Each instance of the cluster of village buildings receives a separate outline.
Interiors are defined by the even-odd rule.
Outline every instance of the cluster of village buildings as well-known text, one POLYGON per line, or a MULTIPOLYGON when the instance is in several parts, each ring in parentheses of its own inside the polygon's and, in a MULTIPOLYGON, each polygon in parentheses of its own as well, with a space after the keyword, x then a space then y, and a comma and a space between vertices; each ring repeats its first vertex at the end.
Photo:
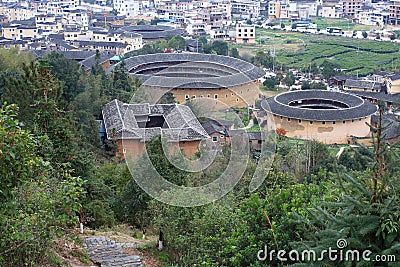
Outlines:
POLYGON ((0 45, 5 47, 18 46, 22 49, 46 50, 91 50, 110 51, 118 54, 122 54, 140 49, 144 43, 164 37, 169 34, 206 35, 211 39, 228 40, 233 40, 239 43, 255 43, 255 27, 271 19, 292 20, 308 19, 312 17, 346 18, 350 21, 368 25, 382 25, 387 24, 398 25, 400 21, 400 0, 382 2, 353 0, 281 1, 245 0, 195 0, 191 1, 165 0, 116 0, 112 1, 96 0, 92 4, 76 0, 3 0, 0 4, 0 20, 1 30, 0 45), (154 27, 131 27, 141 20, 149 21, 153 20, 154 27))
MULTIPOLYGON (((255 35, 256 27, 262 26, 272 19, 308 22, 310 17, 347 18, 352 22, 380 26, 385 24, 398 25, 400 21, 400 0, 382 2, 353 0, 282 1, 226 0, 177 1, 169 0, 140 1, 136 0, 116 0, 112 3, 104 0, 97 0, 90 3, 74 0, 45 0, 15 1, 9 0, 0 3, 0 24, 1 30, 0 45, 7 48, 16 46, 23 50, 30 50, 36 57, 40 57, 48 51, 56 50, 67 58, 78 61, 85 71, 89 72, 94 64, 100 64, 105 69, 109 69, 120 60, 119 56, 142 48, 144 44, 176 35, 185 37, 189 51, 199 52, 199 42, 187 36, 193 35, 204 36, 216 40, 229 40, 244 44, 256 43, 255 35)), ((384 99, 390 108, 400 94, 400 73, 381 73, 360 79, 356 77, 337 76, 326 82, 332 88, 337 88, 341 92, 332 92, 332 96, 340 100, 335 102, 326 103, 311 92, 307 96, 309 102, 305 104, 290 98, 298 95, 284 95, 268 104, 276 107, 277 112, 271 111, 274 117, 286 131, 288 136, 307 139, 314 138, 326 143, 346 143, 354 133, 353 129, 361 129, 356 123, 371 122, 375 110, 366 104, 366 108, 360 109, 360 117, 349 116, 335 117, 341 112, 332 111, 330 120, 310 117, 309 108, 322 109, 344 109, 339 105, 342 98, 349 103, 346 107, 348 113, 352 113, 356 102, 360 100, 350 98, 345 94, 351 94, 374 103, 379 99, 384 99), (304 114, 300 117, 289 108, 283 115, 281 105, 286 106, 286 102, 297 105, 304 114)), ((182 102, 194 98, 205 98, 243 108, 249 108, 249 101, 242 100, 247 94, 257 98, 258 84, 267 76, 256 66, 249 66, 240 61, 227 63, 228 57, 214 57, 203 54, 181 54, 179 61, 176 54, 166 58, 167 67, 171 68, 190 57, 205 57, 192 59, 201 67, 212 59, 216 62, 203 69, 212 72, 205 79, 204 83, 187 83, 191 86, 174 91, 175 98, 182 102), (227 85, 233 92, 225 92, 226 88, 211 88, 208 79, 215 76, 227 82, 235 82, 236 73, 242 71, 244 67, 248 69, 247 85, 227 85), (255 86, 247 87, 255 82, 255 86)), ((230 122, 229 127, 213 121, 201 126, 188 124, 187 133, 187 140, 178 140, 189 154, 195 153, 199 140, 207 138, 220 147, 228 142, 231 137, 239 133, 248 137, 254 150, 259 150, 265 138, 261 132, 234 131, 230 122), (202 129, 200 136, 191 128, 202 129)), ((154 125, 139 125, 131 130, 137 134, 128 138, 136 140, 131 149, 140 151, 144 141, 143 132, 163 129, 163 121, 168 121, 171 111, 183 112, 181 107, 174 104, 169 106, 146 106, 148 117, 154 119, 154 125), (160 107, 164 110, 160 114, 160 107)), ((160 68, 152 56, 147 56, 143 62, 127 61, 128 71, 147 75, 156 73, 160 68), (133 65, 140 69, 132 70, 133 65)), ((127 108, 125 104, 114 100, 103 111, 105 126, 109 132, 114 129, 124 131, 113 124, 125 118, 107 120, 117 114, 115 110, 127 108)), ((182 77, 199 79, 190 68, 182 72, 182 77)), ((397 127, 389 137, 397 139, 399 131, 397 127)), ((175 128, 169 125, 173 134, 175 128)), ((167 82, 158 86, 168 86, 167 82)))
POLYGON ((369 124, 377 125, 378 120, 376 103, 380 100, 386 102, 389 112, 383 116, 384 138, 387 142, 397 142, 400 137, 400 127, 394 107, 400 96, 400 73, 379 72, 364 78, 343 75, 331 77, 328 82, 332 90, 291 90, 269 98, 259 95, 258 86, 260 80, 266 73, 252 64, 233 58, 214 55, 193 53, 183 54, 162 53, 128 58, 125 62, 127 69, 133 76, 144 79, 146 90, 166 89, 174 95, 176 104, 164 104, 150 105, 146 103, 126 104, 114 99, 103 108, 103 135, 118 142, 118 155, 139 155, 148 139, 158 134, 166 138, 167 142, 176 144, 189 156, 197 152, 200 143, 204 139, 213 150, 221 150, 225 145, 229 146, 234 138, 243 138, 242 142, 248 142, 251 149, 256 152, 261 152, 266 139, 267 132, 280 129, 288 137, 297 139, 316 140, 328 144, 352 144, 356 140, 370 146, 371 134, 369 124), (219 108, 228 106, 244 110, 248 109, 248 114, 257 117, 257 123, 261 130, 251 131, 251 127, 238 127, 234 120, 209 120, 201 125, 188 107, 180 104, 190 100, 205 104, 208 110, 222 110, 219 108), (246 74, 246 78, 242 75, 238 75, 239 70, 246 74), (134 116, 126 118, 126 114, 130 114, 134 116))

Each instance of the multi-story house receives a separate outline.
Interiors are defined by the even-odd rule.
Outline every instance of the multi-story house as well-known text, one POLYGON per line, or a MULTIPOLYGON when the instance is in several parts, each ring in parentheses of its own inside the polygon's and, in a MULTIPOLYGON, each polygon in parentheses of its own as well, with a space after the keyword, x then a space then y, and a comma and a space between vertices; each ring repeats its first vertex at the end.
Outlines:
POLYGON ((341 17, 343 13, 342 10, 343 10, 342 5, 336 4, 338 5, 323 5, 322 7, 321 16, 325 18, 339 18, 341 17))
POLYGON ((55 22, 56 20, 56 19, 55 15, 49 14, 45 15, 47 14, 40 14, 35 16, 35 23, 51 22, 55 22))
POLYGON ((84 40, 89 40, 89 36, 88 38, 86 38, 86 34, 82 33, 81 30, 77 29, 66 29, 63 34, 64 36, 64 40, 67 41, 84 40))
POLYGON ((36 11, 34 8, 30 8, 22 6, 17 5, 13 5, 13 6, 4 7, 3 11, 4 13, 3 14, 7 17, 9 21, 18 20, 26 20, 35 17, 36 11))
POLYGON ((180 1, 182 2, 177 2, 176 5, 176 9, 181 11, 185 11, 192 10, 197 7, 197 2, 191 1, 180 1))
POLYGON ((101 28, 93 28, 87 31, 73 30, 68 30, 64 31, 64 40, 70 42, 75 45, 82 48, 91 50, 110 51, 114 52, 117 54, 123 54, 130 51, 138 50, 143 47, 143 42, 142 35, 136 33, 125 31, 120 31, 112 33, 105 29, 101 28))
POLYGON ((30 38, 37 38, 39 37, 38 30, 34 25, 11 24, 9 25, 4 25, 2 28, 2 36, 7 39, 14 40, 20 40, 30 38))
POLYGON ((233 16, 238 17, 244 19, 257 19, 260 15, 260 3, 259 1, 247 0, 232 0, 231 3, 232 7, 232 12, 231 12, 233 16))
POLYGON ((77 9, 66 9, 64 10, 63 11, 63 20, 64 24, 69 25, 76 25, 80 28, 87 30, 89 25, 89 18, 88 14, 85 10, 77 9))
POLYGON ((255 27, 254 25, 250 25, 238 23, 236 26, 236 43, 241 44, 252 44, 256 42, 255 39, 255 27))
POLYGON ((289 16, 292 17, 305 18, 314 17, 318 15, 318 6, 317 2, 313 1, 306 1, 302 2, 292 2, 288 4, 289 6, 289 12, 290 12, 289 16))
POLYGON ((186 25, 186 30, 189 35, 205 35, 206 33, 207 28, 207 24, 204 22, 202 17, 192 17, 194 18, 190 18, 186 19, 185 23, 187 26, 186 25))
POLYGON ((224 0, 220 0, 220 1, 211 2, 211 7, 212 9, 221 13, 222 13, 223 19, 227 21, 228 23, 231 21, 232 15, 232 4, 228 1, 224 0))
POLYGON ((389 11, 389 15, 390 23, 394 25, 400 25, 400 0, 393 0, 391 4, 390 3, 389 11))
POLYGON ((123 41, 129 45, 131 47, 127 47, 131 50, 137 50, 142 48, 143 46, 143 42, 142 35, 136 33, 126 32, 127 33, 123 33, 120 37, 123 41))
POLYGON ((384 25, 384 14, 383 14, 372 9, 368 9, 370 10, 366 10, 359 12, 356 16, 357 21, 359 24, 375 26, 380 26, 384 25))
POLYGON ((355 18, 357 13, 360 12, 363 6, 363 1, 361 0, 341 0, 340 2, 342 6, 343 10, 343 17, 351 18, 355 18))
POLYGON ((130 17, 137 16, 139 13, 139 2, 135 0, 116 0, 113 2, 113 6, 119 16, 120 15, 130 17))
POLYGON ((63 30, 62 22, 60 18, 61 17, 56 17, 55 15, 49 14, 47 15, 37 15, 35 18, 35 22, 36 26, 41 32, 48 33, 57 33, 63 30))
POLYGON ((268 3, 268 18, 272 19, 276 18, 280 18, 281 16, 281 3, 277 1, 271 1, 269 2, 268 3))
POLYGON ((77 8, 79 4, 79 0, 53 0, 47 3, 47 14, 62 15, 64 9, 71 8, 77 8))
POLYGON ((211 29, 210 32, 210 39, 217 40, 229 40, 230 38, 229 29, 227 28, 219 28, 217 29, 211 29))

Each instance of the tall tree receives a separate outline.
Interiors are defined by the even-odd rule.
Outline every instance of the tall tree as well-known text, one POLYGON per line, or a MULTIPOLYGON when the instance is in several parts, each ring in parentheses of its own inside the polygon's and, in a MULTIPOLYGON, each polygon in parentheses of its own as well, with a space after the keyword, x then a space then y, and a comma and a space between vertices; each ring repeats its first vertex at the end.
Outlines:
POLYGON ((176 35, 172 37, 168 42, 169 47, 172 48, 176 49, 185 50, 186 46, 186 42, 184 38, 180 36, 176 35))
POLYGON ((333 62, 327 60, 323 60, 325 61, 320 66, 322 70, 321 72, 325 79, 328 79, 333 76, 337 74, 338 74, 338 69, 340 69, 340 66, 337 64, 333 62))
MULTIPOLYGON (((339 187, 331 196, 332 201, 325 201, 309 210, 312 217, 311 224, 316 234, 308 235, 304 241, 297 244, 297 250, 312 249, 318 253, 323 249, 337 246, 339 239, 345 240, 345 245, 339 248, 344 250, 343 255, 347 255, 346 250, 356 250, 360 252, 359 260, 353 259, 361 264, 369 264, 377 254, 382 255, 400 255, 400 213, 399 182, 398 178, 400 174, 398 163, 398 147, 393 147, 389 150, 387 145, 383 140, 383 126, 382 122, 383 104, 379 102, 379 111, 380 117, 377 127, 371 127, 373 134, 375 162, 372 168, 361 172, 351 174, 340 171, 337 176, 339 187), (367 257, 361 257, 361 253, 367 250, 372 252, 367 257)), ((333 262, 326 258, 323 263, 327 266, 336 266, 337 262, 333 262)))
POLYGON ((227 56, 229 48, 228 47, 228 43, 224 41, 216 40, 217 41, 213 41, 210 48, 211 52, 215 51, 214 52, 219 55, 223 55, 227 56))
POLYGON ((31 130, 34 134, 48 137, 48 143, 44 144, 41 150, 42 155, 56 166, 61 168, 66 163, 71 164, 76 173, 83 174, 89 167, 88 160, 83 152, 77 153, 80 145, 77 138, 74 120, 70 112, 61 109, 60 102, 62 91, 60 82, 54 76, 51 72, 51 67, 44 58, 23 67, 23 74, 17 77, 6 77, 5 82, 3 98, 9 103, 14 103, 20 106, 20 120, 24 122, 26 128, 31 130))
POLYGON ((288 72, 283 80, 283 82, 285 85, 290 87, 291 86, 295 83, 295 77, 293 73, 294 72, 289 72, 289 74, 288 72))
POLYGON ((51 245, 56 232, 76 223, 76 214, 81 208, 80 203, 83 193, 83 180, 70 175, 70 169, 66 168, 61 173, 55 172, 53 166, 40 155, 41 144, 46 141, 46 137, 36 136, 24 129, 22 124, 17 119, 17 105, 4 105, 0 110, 0 199, 2 204, 0 208, 0 266, 55 265, 49 258, 51 245))
POLYGON ((251 60, 252 63, 257 66, 270 67, 272 67, 273 63, 273 59, 272 56, 267 53, 264 52, 264 51, 258 50, 260 51, 257 51, 253 58, 251 60))
POLYGON ((52 73, 62 84, 62 98, 69 103, 73 100, 75 96, 84 90, 84 88, 80 87, 78 83, 80 75, 81 75, 81 71, 80 67, 76 61, 65 58, 62 54, 55 52, 51 52, 44 57, 47 61, 51 68, 52 73))

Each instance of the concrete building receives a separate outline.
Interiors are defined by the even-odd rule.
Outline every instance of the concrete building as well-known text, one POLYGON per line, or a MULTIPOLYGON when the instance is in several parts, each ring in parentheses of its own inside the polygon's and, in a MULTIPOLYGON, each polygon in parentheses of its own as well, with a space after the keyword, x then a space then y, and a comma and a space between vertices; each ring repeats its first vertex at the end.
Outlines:
POLYGON ((281 16, 281 3, 277 1, 269 1, 268 4, 268 18, 272 19, 276 18, 280 18, 281 16))
POLYGON ((210 39, 215 40, 229 40, 230 38, 230 32, 228 28, 218 28, 216 29, 211 29, 210 32, 210 39))
POLYGON ((79 4, 79 0, 52 0, 47 3, 47 8, 46 13, 49 14, 58 15, 62 16, 64 8, 65 9, 77 8, 79 4))
POLYGON ((38 38, 39 36, 37 27, 33 25, 32 25, 10 24, 8 25, 3 25, 2 30, 2 36, 7 39, 14 40, 20 40, 30 38, 38 38))
POLYGON ((355 18, 356 18, 359 24, 374 26, 383 26, 385 22, 385 15, 380 12, 375 11, 371 9, 371 10, 362 11, 356 14, 355 18))
POLYGON ((239 23, 236 26, 236 43, 241 44, 252 44, 256 43, 255 36, 255 25, 250 25, 239 23))
POLYGON ((343 9, 341 5, 337 4, 339 5, 323 5, 322 7, 321 16, 325 18, 339 18, 341 17, 343 13, 343 9))
POLYGON ((244 19, 251 19, 256 20, 260 15, 260 3, 259 1, 245 0, 233 0, 231 1, 232 9, 232 16, 244 19))
POLYGON ((5 6, 3 9, 3 14, 7 17, 9 21, 18 20, 18 21, 22 20, 26 20, 32 18, 34 18, 37 12, 36 9, 32 8, 30 8, 18 5, 13 5, 11 6, 5 6))
POLYGON ((393 0, 390 5, 389 10, 389 15, 390 23, 394 25, 400 25, 400 0, 393 0))
POLYGON ((63 22, 66 26, 67 28, 70 24, 71 26, 75 25, 79 28, 84 29, 82 30, 87 30, 89 26, 89 16, 87 11, 86 10, 78 9, 66 9, 64 10, 63 11, 63 22))
POLYGON ((139 10, 140 8, 139 1, 135 0, 114 0, 113 2, 113 6, 119 16, 120 15, 129 17, 133 17, 139 15, 139 10))
POLYGON ((343 17, 351 18, 355 18, 357 13, 360 12, 364 4, 363 5, 363 1, 359 0, 341 0, 340 2, 342 6, 343 17))

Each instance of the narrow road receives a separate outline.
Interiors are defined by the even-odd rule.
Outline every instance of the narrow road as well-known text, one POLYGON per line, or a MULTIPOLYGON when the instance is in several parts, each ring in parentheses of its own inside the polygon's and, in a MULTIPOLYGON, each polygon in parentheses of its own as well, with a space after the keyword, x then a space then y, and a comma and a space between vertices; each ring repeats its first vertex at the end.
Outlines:
POLYGON ((243 130, 249 129, 254 126, 254 122, 252 116, 249 121, 248 125, 242 128, 239 128, 243 130))
POLYGON ((336 159, 337 157, 339 160, 339 158, 343 152, 345 148, 343 145, 341 148, 340 146, 340 149, 336 155, 336 159))

